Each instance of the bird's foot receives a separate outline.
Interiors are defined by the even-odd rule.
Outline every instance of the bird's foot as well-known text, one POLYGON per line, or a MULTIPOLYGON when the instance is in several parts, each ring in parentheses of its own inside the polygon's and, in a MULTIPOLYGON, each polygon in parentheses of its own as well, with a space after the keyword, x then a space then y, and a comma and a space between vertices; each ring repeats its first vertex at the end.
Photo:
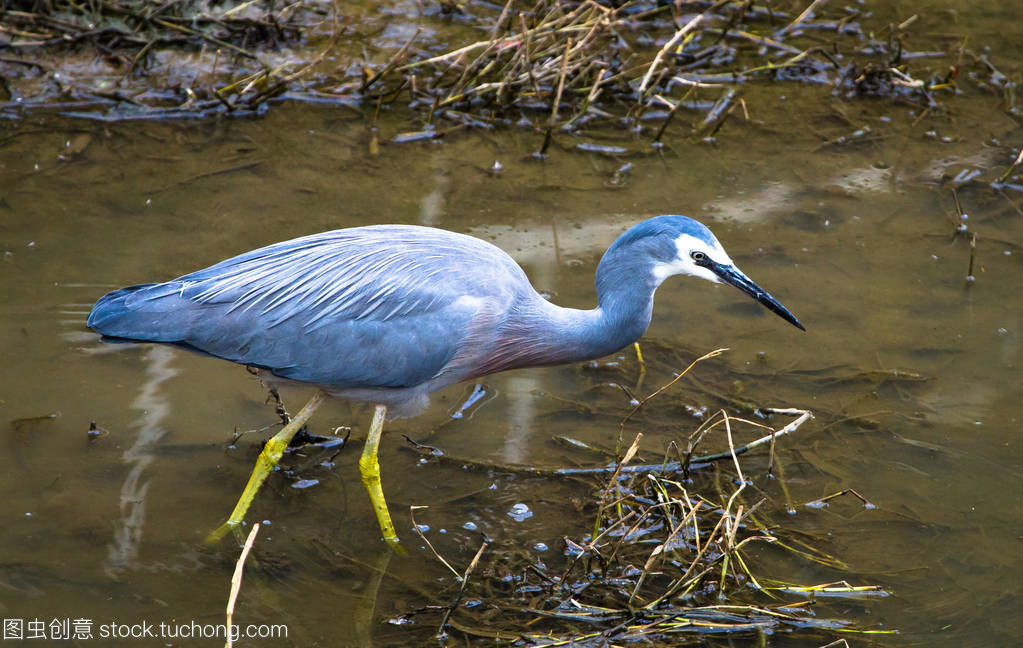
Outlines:
POLYGON ((294 418, 291 422, 264 444, 248 482, 234 509, 226 522, 207 536, 207 542, 214 542, 222 538, 230 530, 241 524, 247 511, 260 487, 270 473, 275 468, 292 438, 322 402, 325 396, 322 391, 318 391, 294 418))
POLYGON ((304 445, 315 445, 326 448, 332 447, 343 443, 347 436, 342 436, 339 432, 346 432, 350 433, 350 428, 344 427, 335 428, 335 435, 320 435, 309 432, 307 427, 303 427, 298 431, 289 444, 289 448, 295 448, 304 445))

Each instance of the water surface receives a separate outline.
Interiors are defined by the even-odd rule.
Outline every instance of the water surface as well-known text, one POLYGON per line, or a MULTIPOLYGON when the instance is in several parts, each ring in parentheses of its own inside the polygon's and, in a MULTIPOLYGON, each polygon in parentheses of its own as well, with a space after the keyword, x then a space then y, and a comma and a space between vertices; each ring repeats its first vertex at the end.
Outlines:
MULTIPOLYGON (((1023 144, 1023 131, 1009 117, 978 102, 933 129, 912 127, 905 107, 854 102, 854 123, 873 125, 885 136, 855 146, 822 145, 853 129, 828 107, 795 90, 783 101, 751 89, 752 123, 734 120, 712 145, 675 139, 659 152, 627 139, 638 154, 613 158, 576 150, 573 137, 560 137, 546 162, 532 158, 542 136, 533 130, 457 133, 442 141, 394 145, 386 140, 416 126, 407 115, 384 116, 377 155, 368 119, 349 109, 277 105, 265 119, 198 124, 98 124, 41 117, 7 125, 0 147, 2 272, 0 410, 3 415, 0 610, 6 619, 84 618, 99 623, 221 622, 237 548, 230 541, 205 549, 200 540, 230 512, 266 432, 247 434, 230 449, 233 433, 272 425, 276 419, 257 380, 241 367, 169 347, 103 344, 83 324, 93 301, 116 286, 171 278, 261 245, 327 229, 386 222, 425 224, 481 236, 504 248, 523 265, 536 287, 564 306, 593 306, 593 272, 604 248, 629 225, 653 214, 683 213, 709 223, 739 265, 804 321, 804 335, 727 287, 676 278, 662 286, 644 347, 650 368, 639 393, 648 393, 701 353, 726 345, 731 351, 705 370, 704 389, 682 385, 629 424, 629 433, 644 431, 643 457, 652 461, 699 424, 684 408, 723 407, 722 394, 769 406, 809 407, 820 417, 778 446, 781 473, 768 479, 763 456, 746 463, 778 524, 811 534, 849 566, 842 574, 765 547, 753 552, 756 573, 810 584, 836 578, 887 587, 895 596, 832 606, 826 610, 864 627, 900 631, 870 638, 877 645, 1009 645, 1023 641, 1020 544, 1023 389, 1019 376, 1023 274, 1023 195, 989 187, 1023 144), (973 282, 965 281, 971 252, 968 236, 955 236, 954 185, 977 238, 973 282), (878 507, 871 510, 848 498, 820 510, 803 504, 842 489, 854 489, 878 507), (948 182, 963 170, 982 172, 976 182, 948 182), (103 434, 89 441, 90 420, 103 434)), ((629 399, 609 382, 635 383, 636 357, 623 351, 611 367, 522 370, 486 379, 488 398, 459 420, 449 419, 472 386, 457 386, 436 395, 426 415, 390 425, 381 450, 385 492, 412 557, 381 561, 383 546, 356 471, 358 442, 321 467, 319 458, 297 459, 299 477, 320 480, 313 488, 295 489, 284 475, 271 478, 249 515, 264 521, 238 606, 239 621, 287 624, 290 645, 407 645, 410 631, 385 621, 453 594, 451 580, 410 530, 409 505, 430 506, 416 515, 441 553, 463 567, 479 544, 470 522, 496 540, 495 551, 528 550, 540 541, 559 554, 563 536, 582 537, 591 523, 587 484, 427 462, 403 448, 402 433, 471 460, 522 465, 599 465, 602 460, 552 443, 557 434, 612 448, 629 399), (506 513, 519 502, 534 515, 518 523, 506 513), (374 579, 374 564, 386 565, 387 576, 374 579)), ((313 418, 314 433, 351 425, 353 441, 362 439, 370 415, 367 407, 333 401, 313 418)), ((771 644, 819 645, 818 636, 767 639, 771 644)), ((296 389, 283 394, 293 412, 309 394, 296 389)))

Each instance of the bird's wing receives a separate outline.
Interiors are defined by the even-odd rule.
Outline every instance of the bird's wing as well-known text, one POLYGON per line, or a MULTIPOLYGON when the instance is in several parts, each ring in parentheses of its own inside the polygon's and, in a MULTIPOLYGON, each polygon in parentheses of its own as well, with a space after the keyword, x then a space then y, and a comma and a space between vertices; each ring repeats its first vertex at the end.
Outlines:
POLYGON ((480 264, 496 263, 502 271, 522 272, 501 250, 478 239, 426 227, 360 227, 312 235, 253 251, 177 279, 181 296, 196 302, 230 304, 230 309, 256 312, 269 329, 296 318, 305 331, 310 332, 338 320, 367 320, 384 321, 436 311, 463 296, 485 294, 494 286, 480 283, 480 264))
POLYGON ((238 362, 266 367, 285 377, 340 386, 405 387, 421 383, 439 373, 474 334, 473 324, 482 309, 491 320, 529 283, 521 269, 502 250, 472 237, 416 226, 377 226, 334 231, 300 238, 255 250, 168 282, 115 291, 99 302, 90 317, 90 326, 105 334, 136 339, 183 342, 209 353, 238 362))

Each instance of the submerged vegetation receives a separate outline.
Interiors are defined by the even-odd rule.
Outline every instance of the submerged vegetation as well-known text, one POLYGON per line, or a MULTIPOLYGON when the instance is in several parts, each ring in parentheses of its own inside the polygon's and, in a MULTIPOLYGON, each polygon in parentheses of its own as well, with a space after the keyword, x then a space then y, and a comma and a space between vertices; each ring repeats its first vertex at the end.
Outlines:
POLYGON ((1014 81, 998 70, 987 54, 948 34, 913 37, 921 21, 915 14, 894 25, 876 18, 865 5, 831 7, 821 0, 810 3, 729 0, 665 3, 648 0, 629 0, 620 3, 567 0, 508 1, 503 6, 480 1, 420 3, 415 28, 356 14, 348 6, 328 2, 276 3, 265 0, 222 4, 199 0, 156 3, 120 0, 78 3, 67 0, 17 0, 2 11, 2 70, 7 78, 5 113, 49 105, 78 115, 104 119, 197 117, 251 114, 280 99, 336 103, 359 109, 404 106, 418 112, 425 127, 418 137, 436 137, 450 128, 521 124, 547 131, 608 124, 631 127, 648 122, 655 142, 680 111, 691 115, 690 132, 701 137, 713 136, 731 115, 749 116, 743 89, 762 82, 814 84, 845 98, 874 97, 938 112, 964 83, 999 96, 1010 115, 1022 116, 1014 81))
MULTIPOLYGON (((887 634, 893 631, 879 626, 866 627, 836 615, 861 601, 889 594, 879 585, 847 582, 853 571, 838 557, 828 554, 820 537, 790 528, 783 519, 795 512, 789 504, 782 508, 763 481, 775 481, 775 446, 814 417, 808 410, 778 410, 734 403, 690 418, 703 421, 672 442, 662 463, 639 465, 643 433, 637 433, 606 470, 564 470, 551 472, 592 486, 593 496, 580 507, 582 522, 549 553, 536 553, 484 535, 475 546, 460 547, 467 564, 435 547, 422 531, 420 557, 432 555, 446 569, 446 587, 438 592, 419 591, 422 602, 389 619, 389 624, 400 628, 403 643, 429 644, 436 634, 444 645, 613 646, 641 641, 656 646, 703 640, 710 635, 759 635, 794 632, 819 646, 839 641, 842 634, 887 634), (814 573, 833 575, 835 582, 800 584, 782 581, 773 566, 788 560, 812 566, 814 573), (748 467, 744 451, 759 447, 748 467), (823 601, 844 601, 842 609, 823 601), (723 449, 707 453, 707 445, 723 449), (728 411, 749 412, 738 417, 728 411)), ((636 400, 618 426, 623 439, 632 428, 631 418, 642 410, 659 417, 670 400, 667 395, 652 401, 688 375, 699 359, 642 400, 636 400)), ((818 509, 841 497, 857 498, 854 508, 873 511, 874 505, 853 491, 843 491, 804 505, 818 509)), ((518 467, 477 464, 477 468, 505 473, 520 471, 518 467)), ((411 523, 417 530, 431 515, 413 510, 411 523)), ((432 460, 442 460, 443 450, 417 445, 432 460)), ((640 373, 626 372, 641 384, 645 369, 640 365, 640 373)), ((458 457, 463 468, 476 462, 458 457)), ((653 433, 656 426, 647 421, 643 428, 653 433)), ((362 595, 371 600, 377 593, 371 589, 362 595)))
MULTIPOLYGON (((836 632, 871 633, 879 630, 858 628, 852 622, 820 615, 815 605, 817 597, 867 597, 887 595, 879 586, 855 586, 842 582, 804 586, 769 580, 752 572, 744 555, 752 543, 770 543, 833 569, 841 562, 773 524, 758 510, 764 501, 746 502, 746 480, 736 462, 739 485, 718 483, 719 491, 715 496, 696 495, 684 482, 648 474, 619 481, 616 474, 603 488, 595 532, 579 540, 565 538, 565 551, 557 560, 541 561, 522 552, 500 553, 484 564, 480 578, 465 574, 452 607, 443 610, 440 631, 475 638, 517 640, 533 646, 603 646, 641 640, 653 645, 677 645, 681 635, 776 633, 800 630, 825 642, 836 632), (491 612, 496 609, 503 611, 497 619, 491 612)), ((424 610, 404 616, 402 621, 416 620, 429 627, 424 610)))
MULTIPOLYGON (((848 619, 830 618, 816 604, 819 598, 855 599, 888 595, 877 585, 853 585, 845 581, 801 586, 754 574, 748 554, 754 543, 769 544, 800 559, 835 572, 848 572, 841 560, 824 552, 813 540, 778 525, 750 476, 744 474, 732 437, 745 425, 763 431, 764 424, 732 417, 721 409, 691 434, 678 460, 683 468, 668 472, 655 470, 623 471, 636 454, 642 434, 638 436, 599 489, 590 507, 596 511, 592 531, 580 538, 565 537, 561 555, 542 560, 526 551, 487 551, 491 539, 485 539, 463 573, 456 570, 443 556, 434 554, 454 574, 452 602, 415 609, 389 622, 415 632, 413 625, 459 642, 503 641, 532 646, 604 646, 643 641, 650 645, 677 645, 683 635, 757 634, 798 631, 825 644, 839 633, 891 633, 884 629, 858 627, 848 619), (723 467, 708 478, 692 479, 693 453, 709 432, 728 438, 723 467), (698 495, 697 489, 715 493, 698 495)), ((796 429, 812 417, 807 411, 788 410, 775 412, 799 417, 767 435, 771 441, 796 429)))

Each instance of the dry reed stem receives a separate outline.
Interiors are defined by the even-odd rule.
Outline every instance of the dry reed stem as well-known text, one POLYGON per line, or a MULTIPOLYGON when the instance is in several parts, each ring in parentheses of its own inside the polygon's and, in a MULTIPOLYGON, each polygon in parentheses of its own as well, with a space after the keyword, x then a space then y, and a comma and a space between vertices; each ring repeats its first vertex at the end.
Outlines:
POLYGON ((460 578, 461 582, 460 588, 452 603, 447 609, 441 622, 437 634, 442 635, 452 612, 457 608, 463 596, 469 581, 469 576, 475 568, 488 545, 488 541, 483 541, 464 573, 460 578))
POLYGON ((619 435, 623 430, 626 422, 640 409, 650 400, 671 387, 684 377, 695 365, 703 361, 717 356, 729 350, 728 348, 719 348, 704 355, 691 362, 686 368, 670 381, 650 394, 637 404, 622 420, 619 425, 619 435))
POLYGON ((241 587, 244 565, 260 527, 260 523, 254 523, 252 528, 246 539, 241 553, 236 563, 235 569, 231 581, 231 588, 229 598, 226 609, 226 622, 225 627, 227 636, 225 648, 232 648, 233 644, 231 629, 233 625, 233 618, 236 601, 241 587))
POLYGON ((412 505, 410 508, 410 517, 413 529, 425 543, 434 555, 457 579, 461 578, 460 574, 439 554, 423 533, 415 519, 414 515, 414 511, 418 509, 426 509, 430 507, 422 506, 412 505))
MULTIPOLYGON (((816 76, 826 74, 831 86, 848 95, 865 94, 924 104, 919 119, 944 111, 932 95, 935 90, 953 87, 971 65, 992 76, 1002 76, 986 57, 960 47, 943 71, 912 68, 903 58, 903 37, 913 18, 886 29, 868 24, 869 15, 852 13, 835 20, 815 20, 824 0, 813 0, 798 16, 779 29, 775 19, 785 15, 760 5, 724 0, 702 5, 702 10, 680 27, 668 21, 684 6, 627 0, 614 8, 591 0, 540 0, 520 11, 512 0, 495 5, 469 2, 460 7, 486 38, 438 55, 405 61, 414 46, 411 38, 384 62, 379 72, 356 72, 351 59, 325 68, 322 55, 296 63, 295 74, 260 62, 257 74, 240 57, 256 61, 280 41, 295 40, 334 24, 333 40, 340 34, 337 6, 326 10, 293 2, 256 19, 242 16, 242 8, 255 6, 251 0, 226 11, 212 12, 203 0, 181 0, 143 7, 133 0, 93 0, 85 5, 69 0, 48 0, 34 12, 4 11, 10 50, 30 56, 34 48, 64 48, 85 42, 130 62, 122 83, 146 83, 146 59, 167 48, 201 48, 213 43, 219 54, 202 82, 178 87, 180 106, 147 106, 137 93, 96 94, 97 108, 107 109, 111 100, 129 107, 123 116, 130 119, 149 107, 149 118, 247 114, 288 88, 296 98, 311 90, 315 100, 357 105, 374 99, 365 92, 373 87, 390 104, 404 91, 432 125, 435 109, 464 101, 458 113, 439 113, 464 125, 487 127, 529 117, 529 113, 559 105, 553 120, 541 120, 542 127, 582 128, 611 121, 633 128, 650 102, 668 105, 672 111, 656 131, 659 144, 677 108, 702 111, 703 107, 670 97, 673 84, 702 88, 717 77, 723 85, 740 82, 750 75, 817 82, 816 76), (772 56, 779 51, 789 53, 789 59, 776 64, 772 56), (219 77, 243 77, 224 88, 219 77), (834 32, 840 37, 822 40, 823 31, 834 32), (827 69, 817 58, 828 59, 833 69, 827 69), (809 50, 798 47, 801 42, 813 43, 809 50), (129 31, 107 26, 127 24, 129 31), (567 119, 558 119, 568 104, 567 119), (783 76, 778 70, 796 68, 783 76), (850 33, 859 39, 839 38, 850 33), (939 82, 923 80, 943 76, 939 82)), ((51 72, 46 64, 0 56, 0 66, 36 65, 44 75, 51 72)), ((716 132, 733 106, 727 105, 704 128, 716 132)), ((91 86, 61 79, 61 85, 92 96, 91 86)), ((1002 88, 1011 113, 1019 113, 1011 88, 1002 88)), ((115 106, 103 118, 116 119, 121 110, 115 106)), ((0 107, 24 112, 26 107, 9 103, 0 107)), ((704 136, 699 130, 681 136, 704 136)))
POLYGON ((382 78, 386 76, 389 72, 397 67, 398 62, 404 57, 421 32, 421 28, 417 27, 416 31, 391 59, 387 63, 382 71, 371 78, 366 80, 361 87, 361 91, 364 92, 382 78))
POLYGON ((813 0, 809 6, 795 19, 776 33, 775 38, 780 38, 797 27, 813 14, 816 9, 828 0, 813 0))
POLYGON ((673 48, 688 34, 697 28, 709 13, 711 13, 728 3, 729 0, 720 0, 693 18, 685 25, 674 33, 671 39, 660 49, 651 63, 638 88, 638 94, 641 99, 645 95, 649 82, 655 71, 658 68, 667 52, 673 48))

